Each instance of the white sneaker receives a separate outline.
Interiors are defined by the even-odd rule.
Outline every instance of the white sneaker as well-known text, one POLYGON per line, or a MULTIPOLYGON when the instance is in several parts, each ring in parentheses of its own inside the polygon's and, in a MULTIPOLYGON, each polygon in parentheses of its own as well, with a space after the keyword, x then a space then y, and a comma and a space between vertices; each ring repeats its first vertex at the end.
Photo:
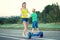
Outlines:
POLYGON ((23 37, 27 37, 26 36, 23 32, 23 37))
POLYGON ((25 36, 28 37, 28 31, 25 36))

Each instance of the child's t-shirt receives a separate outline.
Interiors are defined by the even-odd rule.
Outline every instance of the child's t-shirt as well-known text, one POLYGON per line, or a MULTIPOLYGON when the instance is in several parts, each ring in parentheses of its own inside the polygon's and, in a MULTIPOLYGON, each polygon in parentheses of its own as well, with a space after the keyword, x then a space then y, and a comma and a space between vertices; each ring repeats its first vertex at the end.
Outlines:
POLYGON ((31 14, 32 20, 32 22, 37 21, 37 16, 36 12, 34 12, 31 14))

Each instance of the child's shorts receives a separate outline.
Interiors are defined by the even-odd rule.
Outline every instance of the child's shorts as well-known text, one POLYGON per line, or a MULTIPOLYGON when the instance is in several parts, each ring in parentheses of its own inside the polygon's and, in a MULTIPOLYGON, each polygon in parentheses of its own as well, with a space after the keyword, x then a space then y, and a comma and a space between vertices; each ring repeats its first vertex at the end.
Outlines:
POLYGON ((32 28, 38 28, 38 23, 39 22, 36 21, 32 22, 32 28))
POLYGON ((28 22, 29 19, 27 18, 22 18, 23 23, 24 22, 28 22))

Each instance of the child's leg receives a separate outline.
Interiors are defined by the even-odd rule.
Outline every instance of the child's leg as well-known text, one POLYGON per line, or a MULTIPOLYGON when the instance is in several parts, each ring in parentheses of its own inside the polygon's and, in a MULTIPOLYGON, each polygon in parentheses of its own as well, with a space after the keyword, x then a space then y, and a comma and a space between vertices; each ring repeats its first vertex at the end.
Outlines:
POLYGON ((34 33, 35 23, 36 22, 32 22, 32 33, 34 33))
POLYGON ((35 25, 36 27, 36 31, 39 32, 38 23, 37 21, 35 25))
POLYGON ((34 33, 34 28, 32 28, 32 33, 34 33))
POLYGON ((39 28, 36 28, 36 31, 39 32, 39 28))

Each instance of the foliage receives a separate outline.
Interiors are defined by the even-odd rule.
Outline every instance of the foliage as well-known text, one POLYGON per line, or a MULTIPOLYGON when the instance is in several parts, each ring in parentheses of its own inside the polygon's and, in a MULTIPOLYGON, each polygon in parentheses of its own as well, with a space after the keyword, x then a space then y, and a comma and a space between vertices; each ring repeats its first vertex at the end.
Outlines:
MULTIPOLYGON (((38 11, 36 11, 36 12, 38 16, 38 22, 41 23, 39 22, 44 23, 53 23, 60 22, 60 9, 58 4, 53 4, 51 5, 47 5, 42 12, 38 11)), ((22 23, 20 16, 12 16, 10 17, 0 17, 0 24, 9 24, 7 23, 12 24, 14 24, 17 23, 15 24, 20 23, 18 24, 22 23)), ((29 20, 29 23, 32 23, 31 17, 29 20)))

